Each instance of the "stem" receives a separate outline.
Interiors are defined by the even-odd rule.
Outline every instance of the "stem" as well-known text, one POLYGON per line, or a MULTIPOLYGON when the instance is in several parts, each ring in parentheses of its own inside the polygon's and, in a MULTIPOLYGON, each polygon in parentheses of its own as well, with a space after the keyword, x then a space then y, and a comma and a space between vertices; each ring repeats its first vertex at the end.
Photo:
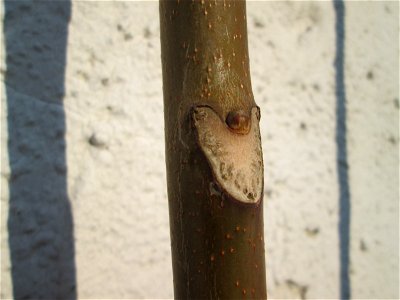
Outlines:
POLYGON ((251 86, 248 56, 245 1, 160 1, 160 15, 164 97, 167 176, 175 299, 220 298, 227 299, 242 298, 266 298, 263 220, 263 168, 259 124, 259 111, 254 101, 251 86))

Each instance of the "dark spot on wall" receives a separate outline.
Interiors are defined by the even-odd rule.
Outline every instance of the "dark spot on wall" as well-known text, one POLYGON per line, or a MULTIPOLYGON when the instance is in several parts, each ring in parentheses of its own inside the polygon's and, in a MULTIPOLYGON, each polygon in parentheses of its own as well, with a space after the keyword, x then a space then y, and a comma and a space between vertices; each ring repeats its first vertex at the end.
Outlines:
POLYGON ((19 10, 22 12, 30 12, 31 10, 31 6, 28 4, 24 3, 19 6, 19 10))
POLYGON ((340 167, 347 169, 349 169, 349 166, 346 160, 342 159, 338 159, 338 163, 340 167))
POLYGON ((275 45, 272 41, 268 40, 267 42, 267 46, 271 48, 275 48, 275 45))
POLYGON ((300 124, 300 129, 305 130, 307 130, 307 126, 306 123, 302 122, 300 124))
POLYGON ((102 140, 94 133, 89 137, 88 142, 89 144, 94 147, 103 149, 108 147, 107 146, 105 142, 105 141, 102 140))
POLYGON ((319 227, 309 227, 305 228, 305 230, 306 234, 310 237, 314 237, 319 234, 320 230, 319 227))
POLYGON ((89 76, 85 71, 79 70, 75 73, 78 75, 85 81, 88 81, 90 77, 89 76))
POLYGON ((399 109, 400 105, 399 100, 400 99, 396 98, 392 101, 394 101, 394 104, 395 108, 399 109))
POLYGON ((57 163, 53 165, 54 169, 54 170, 57 174, 62 175, 66 175, 67 169, 65 164, 59 163, 57 163))
POLYGON ((264 28, 265 26, 260 20, 256 19, 254 21, 254 26, 257 28, 264 28))
POLYGON ((37 52, 40 53, 43 51, 42 47, 39 45, 37 44, 33 46, 32 49, 37 52))
POLYGON ((320 91, 320 87, 318 83, 314 83, 312 86, 313 89, 318 92, 320 91))
POLYGON ((101 80, 101 84, 104 86, 108 86, 109 82, 109 79, 107 78, 102 78, 101 80))
POLYGON ((393 145, 395 145, 397 142, 395 137, 394 136, 390 136, 388 139, 389 143, 393 145))
POLYGON ((360 241, 359 247, 362 252, 366 252, 368 249, 366 244, 364 240, 362 238, 360 241))
POLYGON ((132 34, 130 33, 125 33, 124 36, 124 40, 127 41, 134 39, 133 38, 132 34))
POLYGON ((151 37, 152 34, 150 29, 148 28, 150 27, 145 27, 143 33, 145 38, 147 38, 147 39, 151 37))
MULTIPOLYGON (((98 63, 104 64, 104 61, 96 56, 94 52, 91 52, 90 54, 89 61, 92 66, 93 66, 98 63)), ((109 43, 111 45, 113 44, 112 40, 110 40, 109 43)))
POLYGON ((123 37, 125 41, 129 41, 129 40, 133 39, 133 38, 132 34, 128 32, 124 29, 122 25, 118 24, 117 26, 117 30, 122 33, 123 37))
POLYGON ((301 299, 303 300, 307 298, 308 285, 301 285, 293 280, 291 279, 287 279, 285 283, 290 289, 297 290, 301 299))
POLYGON ((35 124, 35 121, 31 120, 27 120, 24 124, 24 126, 28 127, 32 127, 35 126, 36 122, 35 124))
POLYGON ((374 73, 372 71, 368 71, 367 75, 366 76, 367 79, 369 80, 373 80, 374 78, 374 73))
POLYGON ((25 143, 20 143, 22 144, 19 144, 17 148, 18 150, 21 154, 25 154, 31 152, 32 150, 31 146, 30 148, 29 145, 25 143))

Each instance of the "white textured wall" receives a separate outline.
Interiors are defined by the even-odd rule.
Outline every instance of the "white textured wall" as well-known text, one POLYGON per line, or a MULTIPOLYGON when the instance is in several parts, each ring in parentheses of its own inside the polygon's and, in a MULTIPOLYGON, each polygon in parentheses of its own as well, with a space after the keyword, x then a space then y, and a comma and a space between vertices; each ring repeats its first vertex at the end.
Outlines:
MULTIPOLYGON (((62 290, 63 283, 76 284, 77 296, 82 299, 173 298, 165 171, 162 93, 158 9, 158 2, 75 1, 71 5, 42 7, 23 2, 6 5, 2 54, 1 169, 1 298, 12 298, 13 284, 26 289, 21 295, 31 299, 42 295, 39 289, 65 291, 59 295, 74 297, 75 292, 62 290), (71 15, 63 54, 58 27, 71 15), (40 31, 56 33, 40 39, 40 31), (64 70, 65 76, 57 77, 64 70)), ((338 182, 337 106, 335 56, 337 52, 337 33, 335 29, 335 11, 332 2, 254 2, 248 1, 249 50, 254 94, 262 113, 261 126, 265 167, 265 226, 267 259, 268 293, 271 298, 340 298, 340 250, 338 224, 343 215, 339 210, 340 186, 338 182)), ((346 2, 344 15, 346 120, 347 130, 338 133, 347 140, 347 167, 350 206, 350 286, 353 299, 399 298, 398 258, 399 140, 399 59, 398 2, 375 2, 346 2)))

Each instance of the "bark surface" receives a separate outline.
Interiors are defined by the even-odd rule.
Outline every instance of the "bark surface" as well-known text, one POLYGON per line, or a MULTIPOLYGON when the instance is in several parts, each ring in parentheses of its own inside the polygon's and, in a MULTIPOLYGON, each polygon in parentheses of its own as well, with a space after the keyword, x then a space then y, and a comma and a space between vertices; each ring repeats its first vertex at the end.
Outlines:
POLYGON ((247 298, 266 299, 263 219, 263 167, 259 126, 259 110, 254 101, 251 87, 247 43, 245 1, 179 1, 160 1, 160 17, 164 97, 167 176, 175 299, 226 299, 247 298))

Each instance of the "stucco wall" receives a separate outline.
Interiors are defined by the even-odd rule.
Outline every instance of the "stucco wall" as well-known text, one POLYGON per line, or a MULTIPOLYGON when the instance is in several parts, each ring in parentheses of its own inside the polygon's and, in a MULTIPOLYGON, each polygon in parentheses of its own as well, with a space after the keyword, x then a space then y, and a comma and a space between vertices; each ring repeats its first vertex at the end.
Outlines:
MULTIPOLYGON (((158 2, 105 1, 47 2, 39 3, 6 1, 3 5, 1 147, 1 299, 12 298, 13 290, 18 298, 65 297, 87 299, 173 298, 164 156, 164 138, 158 8, 158 2)), ((247 12, 251 71, 254 95, 261 110, 261 126, 265 168, 265 223, 268 287, 269 298, 337 299, 349 292, 354 299, 399 298, 399 242, 398 206, 399 194, 399 68, 398 2, 348 2, 335 10, 332 2, 249 2, 247 12)))

